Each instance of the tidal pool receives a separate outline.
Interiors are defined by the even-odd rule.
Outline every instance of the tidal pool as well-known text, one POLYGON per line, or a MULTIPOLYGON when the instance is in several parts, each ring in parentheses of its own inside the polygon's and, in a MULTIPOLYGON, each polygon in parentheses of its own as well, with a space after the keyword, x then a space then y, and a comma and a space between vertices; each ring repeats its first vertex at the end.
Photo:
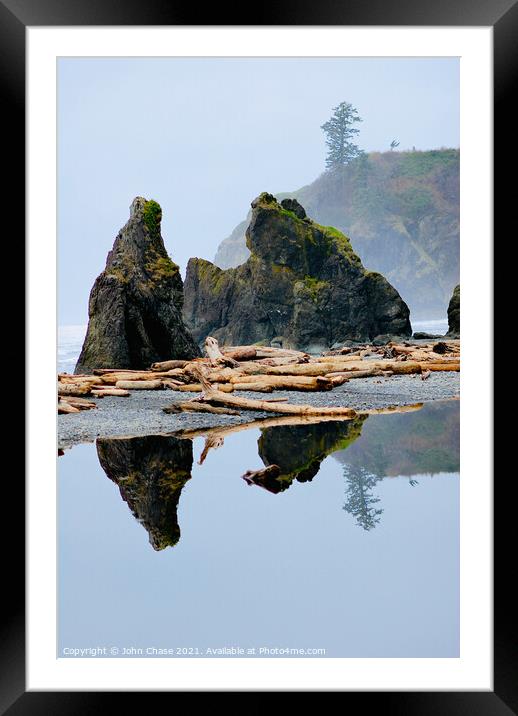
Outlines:
POLYGON ((426 404, 416 412, 362 417, 353 421, 295 425, 264 423, 250 429, 208 431, 204 434, 105 439, 68 450, 58 460, 58 657, 149 657, 459 657, 459 402, 446 401, 426 404))

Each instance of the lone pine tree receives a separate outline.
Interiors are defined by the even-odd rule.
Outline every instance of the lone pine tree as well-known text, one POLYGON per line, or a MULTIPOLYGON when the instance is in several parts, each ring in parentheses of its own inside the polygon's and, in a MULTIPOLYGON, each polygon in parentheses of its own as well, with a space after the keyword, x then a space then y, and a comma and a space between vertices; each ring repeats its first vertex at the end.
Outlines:
POLYGON ((321 126, 326 136, 326 143, 328 150, 326 161, 326 167, 331 170, 342 167, 350 163, 354 159, 362 154, 362 150, 351 140, 360 131, 353 124, 363 121, 358 114, 357 110, 350 103, 342 102, 333 109, 333 113, 330 119, 321 126))

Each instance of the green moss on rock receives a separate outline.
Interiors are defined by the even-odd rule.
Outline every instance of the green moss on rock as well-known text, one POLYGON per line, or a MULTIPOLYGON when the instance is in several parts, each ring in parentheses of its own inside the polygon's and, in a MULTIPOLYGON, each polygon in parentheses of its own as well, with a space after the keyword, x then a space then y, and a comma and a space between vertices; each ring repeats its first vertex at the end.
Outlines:
POLYGON ((330 347, 335 343, 352 338, 367 340, 383 333, 410 335, 409 310, 395 290, 382 278, 365 283, 366 272, 347 237, 335 227, 321 226, 307 217, 304 209, 295 199, 286 199, 281 206, 272 194, 264 193, 252 202, 252 212, 247 232, 247 245, 252 253, 246 263, 236 268, 223 270, 206 261, 192 258, 187 267, 184 315, 196 339, 201 343, 207 335, 213 335, 223 344, 254 344, 262 340, 283 336, 283 345, 305 350, 330 347))
POLYGON ((143 210, 143 217, 144 223, 150 233, 151 237, 155 238, 160 235, 160 231, 162 215, 162 210, 160 205, 155 200, 150 200, 145 203, 143 210))
POLYGON ((131 205, 129 220, 119 232, 108 255, 105 269, 96 280, 89 297, 89 322, 86 337, 75 369, 77 373, 90 371, 96 368, 147 368, 153 362, 171 359, 191 359, 201 354, 182 319, 183 285, 178 266, 168 257, 160 231, 161 209, 157 202, 136 196, 131 205))

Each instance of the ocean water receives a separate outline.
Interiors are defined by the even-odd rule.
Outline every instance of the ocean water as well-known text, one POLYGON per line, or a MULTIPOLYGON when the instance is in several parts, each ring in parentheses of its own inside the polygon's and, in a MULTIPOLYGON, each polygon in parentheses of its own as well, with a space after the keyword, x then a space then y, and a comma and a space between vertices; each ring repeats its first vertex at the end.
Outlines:
POLYGON ((448 323, 447 319, 431 319, 427 320, 412 321, 411 323, 413 332, 423 332, 440 335, 444 335, 448 330, 448 323))
POLYGON ((296 425, 283 418, 279 424, 236 431, 228 428, 201 433, 103 439, 67 450, 58 460, 58 657, 195 657, 459 657, 459 401, 430 402, 417 412, 363 417, 351 421, 296 425), (264 473, 264 467, 278 465, 277 474, 264 473))
POLYGON ((63 325, 58 327, 58 343, 57 364, 58 372, 61 373, 65 372, 70 373, 74 372, 75 365, 79 356, 87 329, 87 325, 63 325))
MULTIPOLYGON (((86 333, 87 325, 64 325, 58 327, 58 354, 57 358, 58 368, 58 372, 64 372, 73 373, 75 365, 79 356, 86 333)), ((412 330, 442 335, 446 333, 448 329, 447 319, 431 319, 412 322, 412 330)))

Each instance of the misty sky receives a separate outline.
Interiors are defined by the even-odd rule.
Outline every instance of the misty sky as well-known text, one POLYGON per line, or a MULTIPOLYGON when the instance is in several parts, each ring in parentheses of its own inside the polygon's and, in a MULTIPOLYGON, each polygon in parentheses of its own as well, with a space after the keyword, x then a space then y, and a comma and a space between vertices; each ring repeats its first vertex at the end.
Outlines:
POLYGON ((162 232, 168 252, 184 273, 186 264, 191 255, 213 260, 218 245, 247 214, 251 200, 262 191, 276 192, 293 191, 313 181, 325 169, 325 141, 320 126, 342 100, 354 104, 363 120, 357 142, 365 151, 388 150, 392 138, 400 141, 399 150, 459 147, 459 62, 457 58, 360 58, 350 59, 278 58, 131 58, 127 59, 61 58, 58 62, 58 198, 59 324, 86 324, 88 297, 93 281, 102 270, 116 235, 128 218, 131 201, 138 195, 157 200, 163 208, 162 232))

